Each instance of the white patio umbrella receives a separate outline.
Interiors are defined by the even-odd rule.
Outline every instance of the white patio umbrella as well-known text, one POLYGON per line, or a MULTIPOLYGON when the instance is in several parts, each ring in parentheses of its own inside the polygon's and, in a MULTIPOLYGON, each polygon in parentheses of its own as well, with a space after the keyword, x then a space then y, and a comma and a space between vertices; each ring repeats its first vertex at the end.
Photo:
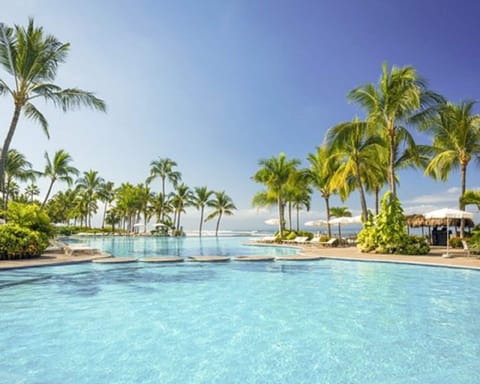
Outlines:
POLYGON ((449 250, 449 219, 473 219, 473 213, 456 209, 446 208, 435 210, 424 214, 425 219, 447 219, 447 252, 442 257, 450 257, 449 250))
MULTIPOLYGON (((305 222, 304 225, 310 227, 320 227, 328 224, 328 222, 327 220, 319 219, 317 220, 313 220, 305 222)), ((318 232, 317 230, 317 236, 321 235, 320 234, 319 230, 318 232)))
POLYGON ((331 224, 338 224, 339 238, 340 241, 341 239, 341 224, 350 224, 361 223, 361 216, 355 216, 353 217, 340 217, 333 219, 328 222, 331 224))
POLYGON ((278 218, 273 218, 271 219, 265 220, 264 223, 268 225, 274 225, 278 226, 280 221, 279 220, 278 218))

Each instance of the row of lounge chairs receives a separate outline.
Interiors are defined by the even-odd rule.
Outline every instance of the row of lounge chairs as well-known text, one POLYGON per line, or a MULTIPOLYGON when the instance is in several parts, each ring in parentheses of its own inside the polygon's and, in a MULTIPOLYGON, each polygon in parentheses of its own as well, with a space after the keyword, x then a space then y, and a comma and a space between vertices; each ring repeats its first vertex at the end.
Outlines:
MULTIPOLYGON (((287 244, 301 244, 306 245, 310 244, 328 246, 334 246, 338 244, 338 239, 332 238, 327 241, 320 241, 320 238, 316 237, 308 241, 308 237, 298 236, 294 239, 290 240, 283 240, 282 243, 287 244)), ((277 237, 273 236, 266 236, 257 241, 264 243, 272 243, 277 242, 277 237)))

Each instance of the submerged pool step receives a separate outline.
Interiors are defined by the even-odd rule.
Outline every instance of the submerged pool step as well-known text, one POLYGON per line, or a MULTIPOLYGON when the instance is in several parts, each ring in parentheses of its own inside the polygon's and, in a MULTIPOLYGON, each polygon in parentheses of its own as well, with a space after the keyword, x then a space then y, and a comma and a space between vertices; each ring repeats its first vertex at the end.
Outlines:
POLYGON ((132 263, 138 262, 138 259, 134 258, 120 257, 107 257, 109 258, 104 258, 96 259, 92 260, 93 263, 110 264, 132 263))
POLYGON ((160 257, 153 257, 143 258, 139 260, 140 262, 151 263, 169 263, 184 262, 184 258, 179 257, 167 256, 162 256, 160 257))
POLYGON ((256 262, 275 261, 275 257, 273 256, 263 256, 254 255, 250 256, 238 256, 233 259, 236 261, 247 261, 256 262))
POLYGON ((189 257, 189 261, 198 262, 225 262, 230 261, 230 257, 224 256, 191 256, 193 257, 189 257))

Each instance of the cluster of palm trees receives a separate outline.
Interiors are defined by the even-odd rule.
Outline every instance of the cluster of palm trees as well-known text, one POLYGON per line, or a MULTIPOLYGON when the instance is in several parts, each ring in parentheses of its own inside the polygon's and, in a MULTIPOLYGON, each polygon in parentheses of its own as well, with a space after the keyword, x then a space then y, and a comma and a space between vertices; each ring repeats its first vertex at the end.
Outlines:
MULTIPOLYGON (((387 185, 393 198, 397 197, 398 170, 407 167, 419 168, 435 179, 446 181, 452 170, 459 169, 461 177, 461 197, 466 193, 467 168, 471 161, 480 159, 480 115, 474 113, 475 101, 462 101, 457 104, 446 101, 444 97, 428 89, 427 85, 412 66, 390 68, 384 63, 378 84, 370 83, 354 89, 348 94, 348 98, 359 105, 365 112, 365 119, 355 118, 351 121, 338 124, 328 130, 323 144, 317 147, 315 152, 308 155, 309 168, 301 169, 299 159, 289 159, 282 153, 277 157, 259 161, 260 168, 253 177, 254 181, 264 184, 267 188, 253 197, 254 206, 277 205, 280 219, 279 230, 281 234, 285 228, 285 209, 291 206, 308 208, 312 187, 318 190, 325 202, 327 219, 331 216, 329 198, 336 193, 345 201, 353 191, 359 191, 362 219, 366 220, 368 216, 366 194, 370 193, 375 196, 375 209, 378 214, 379 192, 387 185), (413 129, 429 133, 433 139, 430 144, 417 144, 413 134, 413 129), (302 203, 296 204, 297 196, 302 196, 302 203)), ((459 208, 463 210, 468 199, 459 199, 459 208)), ((464 232, 463 224, 461 230, 462 237, 464 232)))
POLYGON ((203 222, 217 218, 216 231, 217 236, 221 219, 226 215, 231 215, 236 208, 231 199, 226 193, 209 190, 206 186, 190 188, 182 182, 181 175, 176 169, 177 163, 168 158, 156 160, 151 163, 150 175, 145 182, 137 185, 123 183, 117 187, 110 181, 105 181, 94 169, 81 173, 72 164, 73 160, 69 153, 63 150, 56 151, 52 158, 45 152, 46 165, 43 172, 35 171, 24 155, 11 148, 8 156, 5 171, 3 201, 6 207, 9 199, 26 202, 33 202, 40 192, 34 181, 39 177, 48 178, 50 182, 47 192, 41 204, 53 221, 88 227, 92 227, 92 216, 99 211, 99 203, 104 205, 101 214, 102 229, 106 223, 119 226, 126 231, 131 231, 142 219, 144 228, 155 215, 157 225, 176 234, 182 234, 181 217, 187 207, 194 207, 200 211, 199 233, 201 236, 203 222), (58 182, 67 184, 69 188, 50 197, 53 187, 58 182), (151 190, 151 183, 158 177, 161 181, 161 190, 157 194, 151 190), (30 181, 22 194, 18 182, 30 181), (205 207, 212 208, 211 212, 204 219, 205 207), (167 194, 166 189, 167 183, 171 184, 173 190, 167 194))

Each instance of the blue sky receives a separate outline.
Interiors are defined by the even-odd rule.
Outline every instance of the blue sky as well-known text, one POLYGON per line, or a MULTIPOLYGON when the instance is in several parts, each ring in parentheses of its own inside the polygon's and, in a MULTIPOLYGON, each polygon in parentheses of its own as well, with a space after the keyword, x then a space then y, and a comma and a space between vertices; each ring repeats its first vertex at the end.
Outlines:
MULTIPOLYGON (((51 139, 47 140, 38 126, 21 119, 12 146, 24 153, 37 169, 44 168, 43 154, 62 148, 71 153, 79 170, 96 169, 104 178, 116 182, 143 182, 148 175, 150 162, 160 157, 169 157, 177 161, 185 183, 191 186, 207 185, 211 189, 224 190, 231 195, 239 210, 235 216, 225 221, 225 228, 261 228, 266 218, 274 216, 274 212, 257 211, 250 206, 251 197, 262 187, 249 180, 257 168, 258 160, 285 152, 287 156, 303 159, 321 143, 327 128, 363 113, 345 99, 349 90, 364 83, 377 81, 383 61, 400 66, 413 65, 429 82, 431 88, 455 102, 461 99, 478 99, 480 89, 477 17, 480 12, 480 3, 473 1, 418 0, 396 1, 119 1, 23 1, 2 3, 1 22, 25 25, 30 15, 48 31, 72 46, 68 61, 60 69, 57 83, 65 87, 75 86, 94 91, 108 103, 109 112, 105 115, 87 110, 65 114, 48 106, 40 105, 51 125, 51 139)), ((401 171, 399 194, 407 211, 425 211, 436 207, 457 206, 459 177, 455 172, 447 183, 434 182, 419 171, 401 171)), ((0 133, 3 138, 12 113, 11 101, 5 97, 0 100, 0 133)), ((310 214, 304 214, 304 220, 326 216, 323 203, 316 193, 310 214)), ((332 206, 348 205, 355 214, 359 210, 358 197, 354 194, 345 204, 333 198, 332 206)), ((478 169, 472 164, 467 182, 470 189, 478 187, 478 169)), ((197 227, 197 214, 190 211, 183 221, 186 228, 197 227)), ((38 183, 45 193, 47 184, 45 180, 38 183)), ((428 142, 428 137, 416 135, 421 142, 428 142)))

